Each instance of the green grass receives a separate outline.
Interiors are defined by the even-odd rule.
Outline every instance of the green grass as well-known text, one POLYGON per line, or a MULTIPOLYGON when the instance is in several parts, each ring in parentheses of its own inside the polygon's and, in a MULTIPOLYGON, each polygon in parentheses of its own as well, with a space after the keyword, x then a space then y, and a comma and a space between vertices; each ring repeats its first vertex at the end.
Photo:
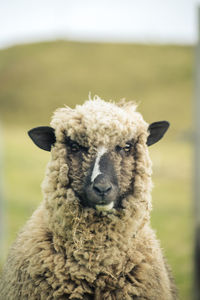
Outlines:
POLYGON ((103 98, 117 100, 123 97, 141 102, 140 109, 149 123, 155 120, 168 118, 173 123, 173 131, 186 130, 191 124, 192 75, 193 47, 174 46, 102 44, 70 43, 61 41, 53 43, 46 43, 18 46, 0 51, 0 102, 1 106, 0 115, 2 120, 8 124, 12 123, 16 126, 24 124, 48 123, 54 109, 65 104, 73 106, 77 103, 81 103, 88 97, 88 93, 97 94, 103 98), (177 106, 180 110, 177 115, 177 106))
POLYGON ((171 127, 164 140, 149 148, 153 163, 153 179, 155 186, 152 193, 153 199, 152 225, 155 230, 170 264, 180 293, 180 299, 190 300, 192 291, 193 212, 192 201, 192 161, 193 153, 191 140, 192 134, 192 71, 193 51, 192 47, 178 46, 99 44, 73 43, 59 41, 55 42, 18 46, 0 51, 0 115, 3 131, 4 179, 6 236, 4 250, 0 256, 0 266, 5 259, 9 247, 16 237, 18 231, 30 216, 42 199, 40 186, 44 176, 46 164, 50 158, 50 154, 37 148, 33 145, 26 132, 31 128, 38 125, 48 125, 52 114, 53 110, 65 104, 72 106, 87 99, 88 93, 97 94, 103 98, 118 100, 125 97, 129 100, 134 99, 140 102, 139 110, 143 113, 145 119, 149 122, 167 119, 171 122, 171 127))

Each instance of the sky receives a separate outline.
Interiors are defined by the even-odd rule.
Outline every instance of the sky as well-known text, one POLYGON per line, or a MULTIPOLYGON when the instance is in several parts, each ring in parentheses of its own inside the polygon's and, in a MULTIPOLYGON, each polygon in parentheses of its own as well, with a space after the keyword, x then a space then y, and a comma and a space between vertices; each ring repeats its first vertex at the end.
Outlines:
POLYGON ((66 39, 70 40, 87 41, 126 42, 142 42, 146 43, 153 42, 160 43, 193 44, 197 41, 197 7, 200 6, 200 0, 0 0, 0 48, 4 48, 16 44, 34 42, 45 40, 66 39))

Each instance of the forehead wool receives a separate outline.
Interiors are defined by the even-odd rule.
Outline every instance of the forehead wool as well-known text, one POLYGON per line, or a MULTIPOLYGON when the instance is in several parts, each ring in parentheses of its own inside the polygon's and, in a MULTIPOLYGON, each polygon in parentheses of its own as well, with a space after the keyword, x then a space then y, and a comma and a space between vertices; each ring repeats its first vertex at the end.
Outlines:
POLYGON ((67 107, 56 110, 52 119, 51 125, 56 131, 57 140, 62 141, 65 135, 69 136, 73 140, 75 140, 85 146, 97 146, 101 143, 104 145, 108 144, 125 143, 130 139, 136 137, 138 133, 145 130, 147 131, 147 123, 143 119, 140 113, 136 112, 136 104, 133 103, 117 105, 111 102, 106 102, 96 96, 95 98, 87 101, 82 105, 78 105, 73 109, 67 107))

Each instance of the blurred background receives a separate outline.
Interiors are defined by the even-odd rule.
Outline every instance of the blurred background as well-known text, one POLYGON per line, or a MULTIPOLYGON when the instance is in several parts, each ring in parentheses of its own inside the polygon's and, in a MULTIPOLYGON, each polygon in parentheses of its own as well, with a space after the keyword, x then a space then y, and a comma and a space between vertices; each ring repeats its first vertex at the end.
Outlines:
POLYGON ((155 121, 168 120, 171 124, 170 130, 163 140, 149 149, 153 162, 153 179, 154 183, 153 198, 152 226, 156 231, 162 247, 172 269, 181 299, 190 300, 193 287, 193 244, 194 234, 192 166, 193 148, 192 140, 193 134, 194 71, 195 64, 194 57, 195 45, 197 41, 197 7, 200 1, 196 0, 170 0, 166 1, 154 0, 84 0, 47 0, 9 0, 0 2, 0 181, 0 239, 1 244, 0 259, 0 270, 4 262, 9 247, 16 237, 18 231, 23 226, 42 199, 40 186, 43 179, 46 165, 51 155, 34 146, 27 135, 27 131, 33 127, 41 125, 49 125, 52 113, 58 107, 65 105, 73 107, 78 103, 83 103, 88 97, 90 91, 92 96, 97 95, 106 100, 114 100, 118 101, 122 98, 129 100, 135 100, 140 104, 138 109, 143 115, 145 120, 150 123, 155 121))

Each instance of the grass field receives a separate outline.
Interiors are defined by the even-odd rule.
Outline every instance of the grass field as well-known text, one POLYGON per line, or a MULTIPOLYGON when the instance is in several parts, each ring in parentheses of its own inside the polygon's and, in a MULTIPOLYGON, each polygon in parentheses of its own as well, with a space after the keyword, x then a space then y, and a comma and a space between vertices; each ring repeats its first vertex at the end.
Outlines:
POLYGON ((154 180, 152 225, 156 230, 162 246, 174 273, 175 279, 180 292, 180 299, 191 300, 192 284, 193 218, 192 199, 192 159, 193 155, 192 142, 192 72, 193 48, 184 46, 128 45, 112 44, 93 44, 59 42, 18 46, 0 51, 0 114, 3 136, 5 213, 4 218, 6 232, 4 251, 0 255, 1 265, 5 259, 9 246, 15 238, 17 233, 43 198, 40 188, 44 175, 46 163, 50 158, 50 154, 35 147, 29 139, 26 133, 29 129, 35 126, 48 124, 53 110, 64 104, 72 106, 87 99, 89 91, 106 99, 118 100, 124 97, 128 100, 135 99, 140 103, 139 109, 149 123, 160 120, 166 119, 171 122, 171 127, 165 138, 158 144, 150 147, 150 152, 153 162, 154 180))

